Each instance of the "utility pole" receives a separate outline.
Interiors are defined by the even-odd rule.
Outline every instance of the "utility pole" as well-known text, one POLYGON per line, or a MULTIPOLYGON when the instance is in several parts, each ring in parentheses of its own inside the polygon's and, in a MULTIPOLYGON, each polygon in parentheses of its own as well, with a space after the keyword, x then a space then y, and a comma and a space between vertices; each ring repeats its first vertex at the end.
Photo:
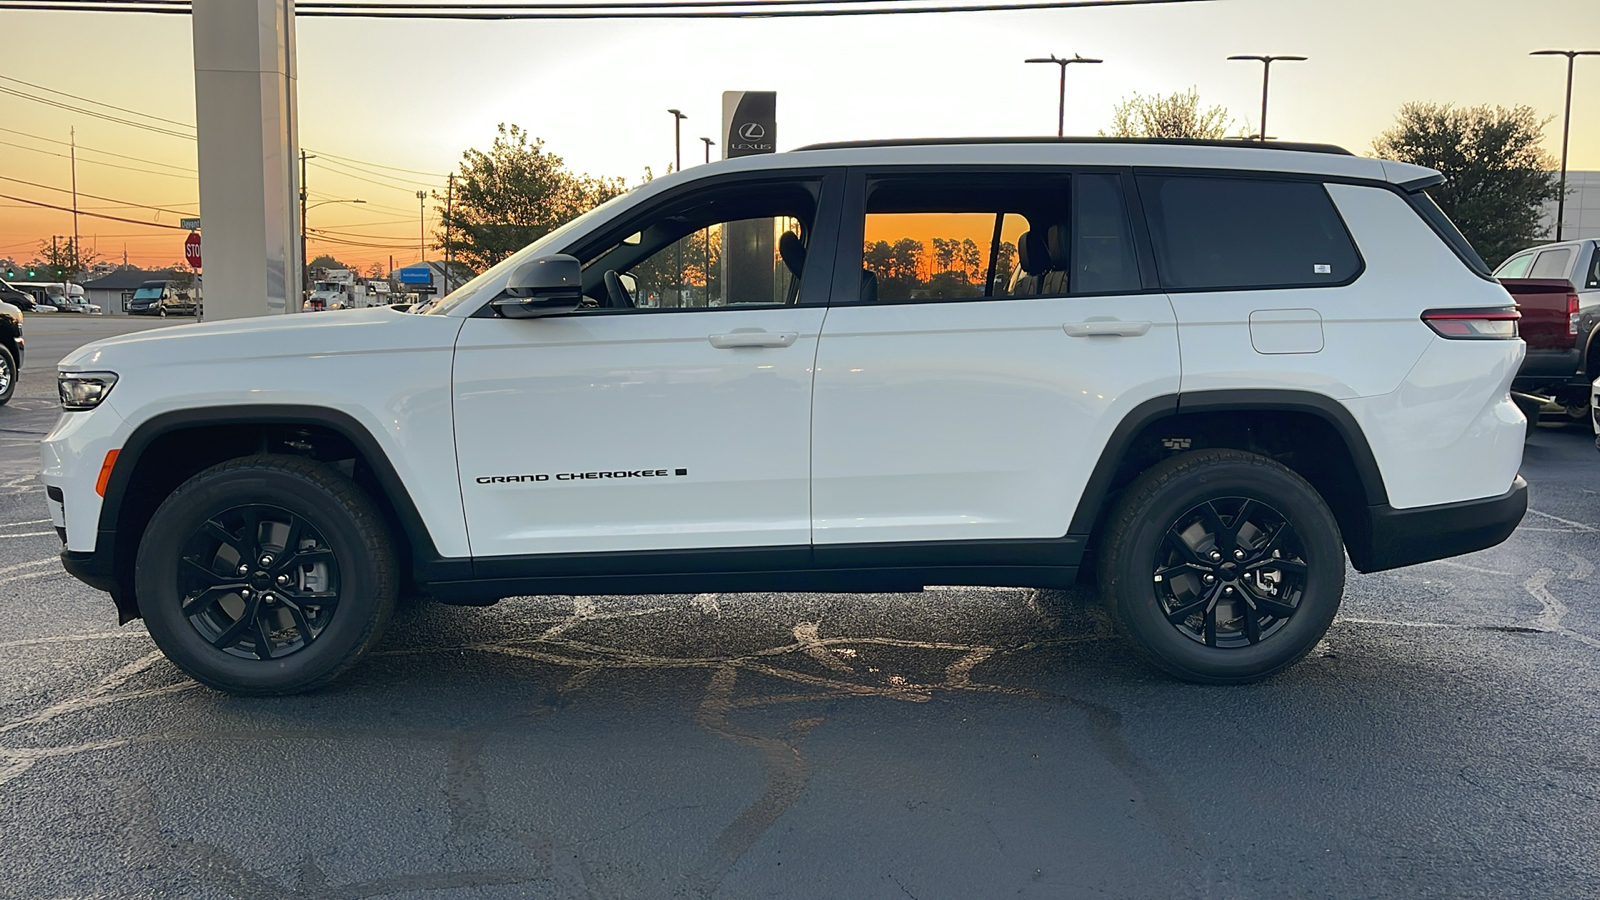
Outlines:
POLYGON ((73 202, 73 241, 72 245, 74 265, 81 257, 81 250, 79 228, 78 203, 78 197, 76 189, 75 131, 73 126, 69 131, 71 150, 71 179, 73 202))
POLYGON ((449 294, 451 287, 451 271, 453 259, 453 251, 451 243, 454 173, 450 173, 447 178, 447 199, 444 224, 445 234, 444 242, 445 246, 445 293, 449 294))
POLYGON ((675 117, 675 171, 681 171, 682 167, 681 156, 681 121, 688 117, 677 109, 670 109, 667 111, 675 117))
POLYGON ((1262 103, 1259 140, 1264 143, 1267 139, 1267 130, 1266 125, 1268 106, 1268 87, 1271 63, 1275 61, 1305 61, 1307 57, 1292 55, 1273 56, 1269 55, 1237 55, 1228 57, 1229 60, 1242 60, 1263 62, 1262 103))
POLYGON ((300 217, 302 306, 310 295, 310 271, 308 253, 307 224, 307 202, 308 192, 306 180, 307 160, 315 157, 302 150, 300 154, 300 181, 299 185, 300 217))
POLYGON ((421 262, 426 262, 425 214, 425 205, 426 191, 419 190, 414 194, 419 201, 419 248, 421 255, 421 262))
POLYGON ((705 144, 705 162, 707 163, 711 162, 710 157, 711 148, 715 142, 711 139, 707 137, 701 137, 700 140, 705 144))
POLYGON ((1044 63, 1054 63, 1060 67, 1060 77, 1058 111, 1058 137, 1064 137, 1064 115, 1065 79, 1067 66, 1076 63, 1099 64, 1104 60, 1084 57, 1075 53, 1073 58, 1058 58, 1053 54, 1046 58, 1034 58, 1026 59, 1025 63, 1031 64, 1044 63))
POLYGON ((1563 123, 1560 175, 1555 237, 1555 241, 1561 241, 1563 236, 1564 207, 1566 194, 1566 180, 1574 63, 1577 56, 1600 55, 1600 51, 1590 50, 1583 51, 1569 50, 1542 50, 1530 53, 1530 55, 1558 55, 1567 57, 1566 90, 1563 123))

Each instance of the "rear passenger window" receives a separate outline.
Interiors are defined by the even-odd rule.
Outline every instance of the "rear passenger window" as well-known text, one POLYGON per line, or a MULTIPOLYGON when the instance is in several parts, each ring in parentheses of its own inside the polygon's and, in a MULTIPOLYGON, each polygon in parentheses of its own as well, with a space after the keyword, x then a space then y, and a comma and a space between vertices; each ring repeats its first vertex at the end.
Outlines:
POLYGON ((1360 272, 1361 260, 1325 188, 1320 183, 1226 177, 1141 175, 1138 179, 1162 284, 1170 289, 1203 289, 1324 286, 1348 283, 1360 272))
POLYGON ((1541 252, 1536 259, 1528 277, 1533 278, 1556 279, 1565 278, 1573 253, 1573 248, 1561 248, 1541 252))
POLYGON ((1501 265, 1499 269, 1495 271, 1494 278, 1523 278, 1531 265, 1534 257, 1530 252, 1513 257, 1501 265))
POLYGON ((864 226, 862 299, 867 302, 926 301, 1125 292, 1141 289, 1120 176, 1113 173, 1056 174, 1045 172, 1019 172, 1012 174, 886 176, 869 181, 864 226))

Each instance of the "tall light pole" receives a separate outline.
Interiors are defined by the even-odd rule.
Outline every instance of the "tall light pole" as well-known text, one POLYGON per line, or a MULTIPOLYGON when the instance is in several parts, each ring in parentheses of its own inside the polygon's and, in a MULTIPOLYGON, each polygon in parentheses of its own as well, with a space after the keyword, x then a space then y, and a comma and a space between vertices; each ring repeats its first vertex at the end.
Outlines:
POLYGON ((1029 64, 1046 63, 1056 63, 1060 68, 1060 79, 1058 109, 1058 137, 1064 136, 1064 117, 1065 79, 1067 66, 1076 63, 1098 64, 1104 61, 1100 59, 1083 57, 1075 53, 1072 58, 1058 58, 1053 54, 1046 58, 1029 58, 1024 61, 1029 64))
POLYGON ((426 191, 419 190, 414 194, 419 201, 419 248, 422 262, 426 262, 425 227, 425 205, 426 191))
POLYGON ((1561 241, 1563 233, 1564 205, 1566 190, 1566 177, 1574 63, 1577 56, 1600 56, 1600 51, 1592 50, 1543 50, 1530 53, 1530 55, 1557 55, 1566 57, 1568 63, 1567 70, 1561 157, 1560 185, 1558 199, 1555 240, 1561 241))
POLYGON ((700 140, 704 143, 705 149, 705 162, 707 163, 711 162, 710 157, 711 148, 715 142, 708 137, 701 137, 700 140))
POLYGON ((1262 108, 1261 115, 1259 140, 1263 142, 1267 141, 1267 132, 1266 125, 1268 105, 1268 88, 1271 63, 1277 61, 1305 61, 1308 57, 1293 55, 1236 55, 1228 57, 1229 60, 1243 60, 1258 61, 1263 64, 1262 108))
POLYGON ((674 108, 667 111, 675 117, 675 171, 681 171, 682 167, 681 156, 681 122, 688 117, 679 110, 674 108))

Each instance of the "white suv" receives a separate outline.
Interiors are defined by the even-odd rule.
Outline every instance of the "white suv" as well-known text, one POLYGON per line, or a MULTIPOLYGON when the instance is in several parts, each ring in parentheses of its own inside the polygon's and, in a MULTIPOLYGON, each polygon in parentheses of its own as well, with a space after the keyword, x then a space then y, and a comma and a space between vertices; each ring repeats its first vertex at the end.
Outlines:
POLYGON ((163 651, 200 682, 237 693, 286 693, 328 682, 375 643, 401 594, 475 605, 529 593, 607 594, 709 591, 915 591, 930 583, 1062 587, 1094 572, 1112 616, 1153 663, 1182 678, 1217 683, 1257 680, 1294 664, 1330 626, 1345 584, 1345 555, 1367 572, 1488 548, 1508 536, 1527 508, 1520 466, 1525 422, 1507 392, 1524 352, 1510 298, 1424 192, 1438 173, 1313 145, 1085 140, 985 140, 832 145, 710 164, 651 182, 560 228, 443 299, 405 314, 388 308, 192 325, 97 341, 61 361, 62 419, 43 444, 43 477, 69 572, 112 595, 124 621, 141 616, 163 651))

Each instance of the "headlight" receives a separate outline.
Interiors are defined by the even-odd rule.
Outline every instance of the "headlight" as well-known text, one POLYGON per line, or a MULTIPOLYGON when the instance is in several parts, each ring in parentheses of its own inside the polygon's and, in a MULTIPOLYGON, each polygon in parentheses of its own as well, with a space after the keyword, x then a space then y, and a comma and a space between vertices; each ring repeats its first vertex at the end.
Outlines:
POLYGON ((59 372, 58 377, 58 391, 63 409, 70 411, 81 411, 94 409, 107 397, 117 381, 118 377, 114 372, 59 372))

